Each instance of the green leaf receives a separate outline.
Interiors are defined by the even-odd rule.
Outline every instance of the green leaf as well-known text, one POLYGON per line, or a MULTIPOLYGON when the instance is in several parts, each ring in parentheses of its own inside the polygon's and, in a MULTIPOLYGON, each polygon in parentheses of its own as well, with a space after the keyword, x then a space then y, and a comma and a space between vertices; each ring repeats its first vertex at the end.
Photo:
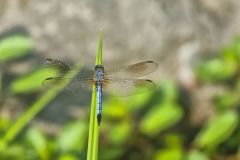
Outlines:
POLYGON ((236 54, 236 48, 235 50, 234 45, 230 45, 228 46, 223 48, 221 52, 222 52, 223 58, 227 60, 234 60, 235 61, 239 59, 239 55, 236 54))
POLYGON ((213 99, 215 105, 220 109, 228 109, 235 106, 239 103, 239 95, 235 94, 237 93, 229 92, 226 92, 222 93, 214 97, 214 101, 213 99))
MULTIPOLYGON (((22 145, 18 144, 19 145, 12 145, 6 148, 7 149, 3 151, 5 152, 1 152, 1 156, 0 158, 3 160, 12 160, 19 159, 20 156, 22 160, 23 159, 29 159, 28 155, 26 154, 26 150, 22 145)), ((32 159, 35 156, 31 156, 32 159)))
POLYGON ((103 111, 104 109, 104 119, 108 118, 113 119, 118 119, 123 118, 125 117, 127 113, 127 108, 126 110, 125 104, 118 98, 112 97, 107 100, 103 101, 103 107, 104 105, 103 111))
POLYGON ((203 64, 199 67, 197 71, 198 77, 199 79, 204 81, 209 82, 221 81, 226 80, 234 76, 237 70, 237 63, 234 61, 229 60, 213 59, 215 60, 211 60, 203 64))
POLYGON ((195 143, 198 147, 205 148, 211 148, 216 146, 228 138, 233 132, 236 128, 238 123, 238 115, 236 112, 232 111, 226 111, 228 112, 220 113, 210 121, 209 122, 204 128, 197 136, 195 143))
POLYGON ((97 55, 95 64, 98 65, 102 65, 102 32, 100 32, 99 43, 99 45, 97 55))
POLYGON ((159 150, 155 155, 155 156, 154 160, 182 160, 183 154, 181 149, 179 148, 175 148, 171 149, 159 150))
POLYGON ((87 124, 84 122, 76 122, 71 124, 65 128, 64 129, 61 133, 58 139, 58 145, 60 149, 62 152, 79 151, 83 151, 85 147, 87 140, 86 142, 87 136, 87 124))
MULTIPOLYGON (((120 102, 121 100, 123 104, 126 109, 131 111, 135 111, 147 106, 145 104, 151 99, 152 95, 153 92, 146 92, 148 93, 136 94, 123 98, 119 98, 120 102)), ((116 106, 114 105, 113 105, 114 107, 116 106)))
MULTIPOLYGON (((95 87, 93 84, 92 95, 91 107, 90 116, 90 121, 89 132, 88 147, 87 160, 98 160, 98 147, 99 131, 99 127, 97 122, 96 105, 96 96, 95 87)), ((96 65, 101 65, 102 63, 102 32, 100 32, 99 42, 99 46, 97 55, 96 60, 96 65)))
POLYGON ((32 49, 33 49, 34 45, 32 41, 29 37, 19 35, 15 35, 4 39, 0 41, 0 63, 6 61, 17 58, 22 57, 29 53, 28 51, 32 49))
POLYGON ((111 144, 120 145, 124 144, 128 139, 130 135, 132 126, 129 122, 123 122, 119 123, 119 124, 112 127, 110 132, 109 133, 108 137, 111 144))
POLYGON ((229 45, 224 47, 221 52, 222 52, 224 60, 225 59, 239 61, 240 59, 240 38, 238 35, 233 42, 233 43, 229 45))
POLYGON ((2 131, 8 127, 10 123, 10 118, 5 117, 7 118, 3 117, 1 118, 0 119, 0 131, 2 131))
POLYGON ((141 132, 150 136, 160 132, 172 126, 178 122, 181 118, 183 115, 181 108, 177 105, 172 103, 167 103, 163 104, 157 105, 150 110, 144 117, 141 121, 140 124, 140 128, 141 132))
POLYGON ((169 80, 165 80, 161 82, 161 88, 160 86, 162 93, 163 91, 163 100, 161 101, 164 101, 166 103, 172 103, 170 102, 176 101, 176 100, 178 96, 177 88, 174 82, 173 81, 168 79, 169 80))
MULTIPOLYGON (((55 91, 59 91, 61 90, 70 82, 71 78, 76 76, 77 72, 70 72, 65 76, 70 78, 68 79, 62 83, 60 83, 57 85, 52 87, 52 88, 45 92, 43 96, 42 96, 30 106, 29 107, 25 107, 29 109, 22 115, 21 115, 19 119, 11 126, 9 128, 5 134, 2 138, 0 142, 0 149, 5 146, 16 137, 16 135, 20 133, 20 132, 26 124, 30 122, 32 118, 38 114, 52 99, 56 97, 58 93, 55 91)), ((78 64, 73 68, 78 71, 80 70, 81 66, 82 65, 78 64)))
POLYGON ((109 147, 107 148, 102 148, 101 151, 100 159, 105 160, 110 160, 119 159, 120 156, 124 154, 125 150, 125 148, 123 147, 118 147, 120 148, 114 147, 109 147))
POLYGON ((235 83, 235 88, 237 92, 238 96, 240 92, 240 78, 239 76, 235 83))
POLYGON ((40 69, 26 76, 20 78, 16 80, 11 84, 10 89, 13 93, 28 93, 35 92, 41 89, 43 89, 42 83, 44 79, 48 78, 46 77, 51 77, 55 75, 57 75, 58 71, 56 69, 50 68, 48 69, 40 69))
POLYGON ((169 148, 179 148, 183 146, 183 141, 182 136, 178 134, 169 133, 165 135, 164 134, 163 141, 166 147, 167 146, 169 148))
POLYGON ((47 159, 49 157, 49 153, 48 142, 44 134, 37 129, 35 128, 31 128, 27 131, 26 136, 26 138, 31 145, 32 145, 35 150, 39 155, 41 158, 42 159, 47 159))
POLYGON ((207 155, 197 150, 193 150, 188 154, 187 159, 188 160, 210 160, 207 155))
POLYGON ((65 155, 61 155, 58 160, 82 160, 80 158, 70 154, 63 154, 65 155))

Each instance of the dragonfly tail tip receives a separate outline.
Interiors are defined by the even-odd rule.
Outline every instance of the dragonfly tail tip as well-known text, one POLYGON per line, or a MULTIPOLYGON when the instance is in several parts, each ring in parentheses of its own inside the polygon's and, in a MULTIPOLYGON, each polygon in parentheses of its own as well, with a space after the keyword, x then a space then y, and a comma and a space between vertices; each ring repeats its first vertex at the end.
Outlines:
POLYGON ((100 126, 101 120, 101 114, 98 114, 97 116, 98 126, 100 126))

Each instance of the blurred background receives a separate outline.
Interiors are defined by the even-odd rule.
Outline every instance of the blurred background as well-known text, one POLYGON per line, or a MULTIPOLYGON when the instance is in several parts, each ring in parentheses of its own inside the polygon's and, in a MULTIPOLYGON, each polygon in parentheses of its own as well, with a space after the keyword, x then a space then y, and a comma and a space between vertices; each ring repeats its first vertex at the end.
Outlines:
POLYGON ((98 47, 99 31, 103 31, 103 64, 113 66, 126 65, 148 60, 155 60, 159 65, 158 70, 147 77, 158 83, 156 91, 122 98, 108 96, 104 96, 103 109, 103 120, 100 128, 99 149, 99 159, 110 160, 240 160, 240 123, 239 119, 240 93, 240 26, 240 2, 236 0, 158 0, 135 0, 129 1, 91 0, 87 1, 79 0, 0 0, 0 159, 7 160, 82 160, 86 160, 91 93, 87 92, 77 97, 64 92, 54 92, 50 89, 43 89, 41 82, 51 74, 55 74, 55 70, 47 71, 42 68, 42 63, 45 58, 51 58, 61 60, 70 64, 93 65, 98 47))

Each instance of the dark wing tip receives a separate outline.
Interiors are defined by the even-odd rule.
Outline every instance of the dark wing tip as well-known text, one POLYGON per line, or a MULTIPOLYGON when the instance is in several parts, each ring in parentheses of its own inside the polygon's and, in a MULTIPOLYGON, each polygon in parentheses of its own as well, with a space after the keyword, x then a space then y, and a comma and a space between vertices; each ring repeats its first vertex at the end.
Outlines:
POLYGON ((148 60, 150 61, 145 61, 148 63, 154 63, 154 61, 148 60))
POLYGON ((154 61, 150 60, 145 62, 155 64, 156 67, 158 67, 158 63, 157 63, 154 61))
POLYGON ((45 79, 42 81, 42 86, 46 86, 47 81, 54 79, 52 78, 54 77, 49 77, 45 79))
POLYGON ((154 89, 158 86, 157 85, 154 81, 147 79, 145 79, 145 80, 147 87, 152 88, 150 89, 154 89))
POLYGON ((149 82, 154 83, 152 80, 146 79, 145 81, 149 82))
POLYGON ((44 80, 49 80, 53 79, 53 77, 49 77, 44 80))
POLYGON ((158 67, 158 63, 154 62, 156 61, 149 60, 142 63, 149 64, 151 66, 152 70, 153 71, 157 69, 158 67))
POLYGON ((154 86, 157 84, 151 80, 147 79, 138 79, 136 82, 137 85, 142 86, 140 85, 145 85, 150 86, 148 85, 153 86, 154 86))
POLYGON ((49 77, 47 78, 42 81, 42 85, 45 86, 51 85, 54 86, 52 85, 59 83, 57 82, 61 82, 59 81, 63 79, 60 77, 49 77))

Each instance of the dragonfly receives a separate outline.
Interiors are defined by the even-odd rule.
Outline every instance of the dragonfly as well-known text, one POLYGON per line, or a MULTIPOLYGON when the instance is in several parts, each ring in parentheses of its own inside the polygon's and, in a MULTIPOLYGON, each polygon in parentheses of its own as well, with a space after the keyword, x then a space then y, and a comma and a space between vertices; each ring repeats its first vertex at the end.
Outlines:
POLYGON ((44 64, 45 67, 51 67, 55 68, 59 71, 59 75, 45 78, 43 82, 43 86, 52 86, 56 84, 70 79, 68 86, 64 89, 72 91, 75 95, 76 94, 80 93, 81 89, 85 88, 86 89, 90 89, 94 88, 93 92, 96 92, 96 106, 97 120, 99 127, 101 122, 102 116, 102 100, 103 90, 113 95, 120 96, 126 96, 134 94, 143 93, 150 91, 152 91, 156 88, 156 84, 152 81, 148 79, 141 79, 138 78, 147 75, 153 72, 158 68, 158 64, 153 61, 146 61, 130 65, 124 66, 114 67, 116 66, 110 67, 105 67, 102 65, 96 65, 93 67, 84 67, 81 72, 78 73, 76 77, 67 77, 65 73, 72 72, 76 72, 72 66, 68 64, 58 60, 52 59, 45 59, 44 64))

